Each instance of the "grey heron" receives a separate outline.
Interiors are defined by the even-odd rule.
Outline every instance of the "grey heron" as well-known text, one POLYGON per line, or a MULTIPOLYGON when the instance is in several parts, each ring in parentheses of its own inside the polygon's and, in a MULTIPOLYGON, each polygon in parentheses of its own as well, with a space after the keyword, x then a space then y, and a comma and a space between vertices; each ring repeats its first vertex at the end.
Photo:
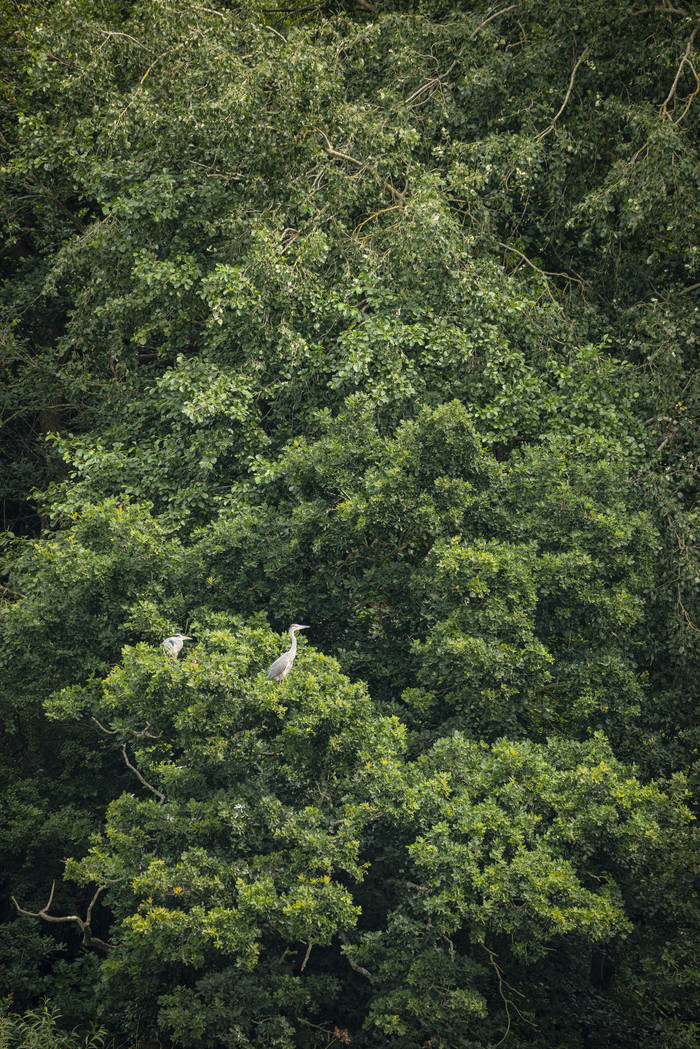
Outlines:
POLYGON ((163 650, 168 657, 176 660, 183 647, 184 641, 194 639, 186 635, 176 634, 165 639, 162 643, 163 650))
POLYGON ((308 626, 295 623, 290 626, 288 633, 292 641, 290 649, 281 655, 273 662, 268 671, 266 681, 282 681, 289 672, 296 656, 297 646, 296 631, 308 629, 308 626))

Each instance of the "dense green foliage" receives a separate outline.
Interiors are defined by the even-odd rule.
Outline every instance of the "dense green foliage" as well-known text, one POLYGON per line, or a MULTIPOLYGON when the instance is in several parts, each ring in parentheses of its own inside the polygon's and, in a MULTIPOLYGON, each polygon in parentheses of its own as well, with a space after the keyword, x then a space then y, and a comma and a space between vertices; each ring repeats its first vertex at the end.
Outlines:
POLYGON ((81 1037, 77 1032, 66 1032, 61 1025, 61 1018, 58 1010, 44 1001, 39 1008, 26 1011, 23 1015, 4 1012, 0 1016, 0 1045, 5 1049, 100 1049, 104 1042, 104 1032, 100 1030, 81 1037))
MULTIPOLYGON (((700 650, 700 560, 697 553, 700 159, 697 15, 683 5, 561 0, 472 7, 433 0, 331 0, 283 5, 55 0, 43 7, 2 0, 0 186, 2 498, 7 559, 0 595, 0 807, 3 832, 0 991, 8 1009, 33 1009, 47 995, 71 1027, 192 1047, 326 1046, 569 1049, 698 1046, 700 734, 694 709, 700 650), (290 621, 311 624, 289 678, 267 686, 264 674, 290 621), (177 630, 194 636, 176 662, 164 658, 159 641, 177 630)), ((49 1010, 1 1022, 9 1044, 52 1043, 62 1037, 49 1010)))

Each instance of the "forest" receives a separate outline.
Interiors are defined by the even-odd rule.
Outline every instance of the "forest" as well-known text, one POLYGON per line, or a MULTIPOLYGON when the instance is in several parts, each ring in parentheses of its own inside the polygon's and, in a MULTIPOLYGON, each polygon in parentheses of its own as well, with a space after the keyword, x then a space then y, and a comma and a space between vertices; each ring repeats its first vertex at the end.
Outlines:
POLYGON ((692 0, 38 0, 0 0, 0 854, 0 1044, 3 1049, 498 1049, 698 1049, 700 1045, 700 673, 700 379, 700 19, 692 0), (265 681, 293 622, 308 625, 285 680, 265 681), (161 645, 172 634, 188 635, 177 658, 161 645))

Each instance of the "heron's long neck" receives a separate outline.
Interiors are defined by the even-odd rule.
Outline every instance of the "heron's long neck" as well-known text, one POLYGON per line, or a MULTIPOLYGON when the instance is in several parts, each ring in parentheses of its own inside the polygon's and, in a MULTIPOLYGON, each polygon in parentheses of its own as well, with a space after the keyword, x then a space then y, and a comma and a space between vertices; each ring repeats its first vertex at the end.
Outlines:
POLYGON ((288 654, 295 654, 297 647, 297 642, 296 633, 290 629, 289 634, 291 638, 291 646, 288 654))

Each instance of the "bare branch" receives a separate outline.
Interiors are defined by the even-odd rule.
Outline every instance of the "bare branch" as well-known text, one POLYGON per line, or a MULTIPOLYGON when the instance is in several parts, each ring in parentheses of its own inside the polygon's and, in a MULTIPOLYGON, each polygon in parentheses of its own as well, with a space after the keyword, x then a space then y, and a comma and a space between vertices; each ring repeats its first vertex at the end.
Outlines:
MULTIPOLYGON (((371 980, 372 978, 371 974, 363 967, 357 964, 347 952, 345 956, 352 969, 362 975, 371 980)), ((351 942, 344 931, 340 931, 338 934, 341 941, 346 947, 352 947, 351 942)))
POLYGON ((678 433, 678 428, 672 428, 667 434, 666 436, 657 447, 656 451, 660 453, 666 445, 674 440, 678 433))
POLYGON ((129 769, 133 771, 142 784, 153 793, 159 797, 161 805, 165 802, 165 795, 160 791, 149 784, 134 765, 132 765, 127 756, 127 745, 125 742, 123 745, 122 751, 125 762, 129 769))
POLYGON ((289 15, 303 13, 320 10, 324 4, 316 2, 297 8, 262 8, 263 13, 272 14, 284 14, 289 15))
POLYGON ((86 915, 86 924, 89 929, 91 924, 92 912, 94 906, 102 892, 108 887, 106 883, 98 887, 88 907, 86 915))
POLYGON ((527 264, 542 276, 561 277, 573 283, 577 283, 592 290, 591 285, 581 277, 564 271, 546 271, 540 268, 518 249, 502 242, 498 242, 498 246, 517 255, 527 264))
MULTIPOLYGON (((331 144, 329 138, 323 130, 319 128, 314 128, 310 129, 317 132, 324 138, 326 145, 326 150, 331 156, 348 161, 360 169, 369 168, 378 178, 382 178, 377 169, 369 164, 368 162, 359 160, 349 155, 336 150, 331 144)), ((405 194, 399 191, 386 179, 381 179, 385 188, 396 201, 401 205, 405 205, 405 194)))
POLYGON ((672 119, 668 111, 668 106, 671 101, 675 104, 677 100, 676 90, 685 65, 688 64, 696 80, 696 89, 686 100, 686 104, 683 112, 675 123, 678 123, 686 114, 693 99, 700 91, 700 80, 690 59, 690 55, 693 47, 694 39, 698 30, 699 26, 695 26, 690 36, 684 53, 682 57, 669 93, 660 108, 660 113, 662 117, 672 119))
POLYGON ((386 879, 390 884, 394 884, 424 893, 430 893, 433 891, 428 887, 401 879, 393 878, 394 877, 386 879))
POLYGON ((15 897, 11 897, 19 913, 29 916, 38 918, 55 923, 72 922, 78 925, 82 933, 82 941, 84 946, 91 947, 107 952, 111 949, 110 945, 99 938, 92 935, 90 922, 93 908, 101 893, 109 886, 107 882, 98 887, 88 907, 86 920, 81 919, 78 915, 62 916, 55 916, 47 914, 52 904, 55 888, 55 880, 53 881, 48 903, 38 912, 32 912, 20 907, 15 897))
POLYGON ((430 79, 414 91, 406 100, 406 104, 409 105, 423 93, 436 86, 442 86, 442 82, 443 78, 447 77, 457 63, 457 60, 454 60, 445 72, 430 79))
POLYGON ((109 730, 104 727, 97 718, 93 716, 92 719, 98 726, 100 730, 104 733, 108 735, 113 735, 118 733, 118 729, 113 730, 109 730))
POLYGON ((229 16, 225 13, 211 8, 198 6, 195 6, 191 9, 198 11, 213 14, 223 19, 225 19, 229 16))
POLYGON ((163 58, 172 53, 173 49, 169 49, 161 54, 153 61, 144 74, 139 83, 139 87, 143 86, 145 81, 153 69, 161 60, 163 58))
POLYGON ((367 217, 356 227, 352 234, 353 238, 357 237, 365 224, 376 218, 380 215, 394 210, 402 208, 402 204, 395 204, 384 208, 380 209, 367 217))
POLYGON ((477 34, 490 22, 496 18, 508 12, 516 9, 520 4, 514 4, 492 14, 488 17, 474 30, 470 36, 470 40, 474 39, 477 34))
POLYGON ((635 17, 654 12, 666 15, 675 14, 686 18, 690 14, 687 10, 673 6, 664 2, 661 6, 651 7, 653 6, 644 6, 633 11, 632 14, 635 17))
POLYGON ((549 126, 541 132, 535 137, 535 141, 538 141, 547 135, 554 127, 557 121, 563 112, 569 100, 573 87, 577 70, 588 53, 589 48, 586 48, 576 62, 572 70, 567 91, 562 104, 560 108, 552 120, 549 126))
POLYGON ((154 733, 150 731, 151 727, 150 722, 147 722, 145 728, 141 730, 136 730, 127 728, 110 730, 106 729, 97 718, 93 716, 92 720, 97 724, 101 731, 107 735, 115 735, 121 732, 127 733, 132 739, 158 739, 162 738, 162 732, 154 733))
POLYGON ((151 50, 135 38, 125 33, 118 31, 97 30, 100 34, 108 38, 111 37, 122 37, 129 40, 145 50, 151 50))
POLYGON ((128 730, 133 739, 142 739, 146 738, 151 739, 158 739, 162 738, 163 733, 160 731, 156 733, 149 731, 151 728, 150 722, 146 722, 146 727, 142 730, 138 731, 130 729, 128 730))
POLYGON ((321 129, 313 129, 319 132, 326 142, 326 149, 329 154, 335 157, 349 161, 359 167, 363 167, 366 166, 366 162, 360 161, 344 153, 335 150, 325 132, 321 129))
MULTIPOLYGON (((498 246, 517 255, 528 265, 539 274, 544 277, 552 275, 540 268, 517 249, 498 241, 498 246)), ((545 289, 552 302, 556 304, 556 300, 547 282, 545 288, 545 289)))
POLYGON ((504 1003, 507 1019, 507 1027, 505 1033, 496 1046, 500 1046, 506 1039, 510 1030, 511 1024, 510 1005, 514 1008, 520 1019, 536 1028, 539 1026, 525 1017, 518 1008, 511 998, 507 997, 504 993, 503 988, 504 986, 514 993, 523 998, 522 994, 509 985, 503 978, 502 970, 495 961, 496 954, 487 947, 483 940, 479 940, 478 942, 488 954, 490 963, 496 974, 498 981, 498 986, 499 994, 504 1003))
POLYGON ((304 959, 301 966, 301 971, 304 971, 310 955, 313 945, 311 941, 309 941, 308 944, 304 959))

